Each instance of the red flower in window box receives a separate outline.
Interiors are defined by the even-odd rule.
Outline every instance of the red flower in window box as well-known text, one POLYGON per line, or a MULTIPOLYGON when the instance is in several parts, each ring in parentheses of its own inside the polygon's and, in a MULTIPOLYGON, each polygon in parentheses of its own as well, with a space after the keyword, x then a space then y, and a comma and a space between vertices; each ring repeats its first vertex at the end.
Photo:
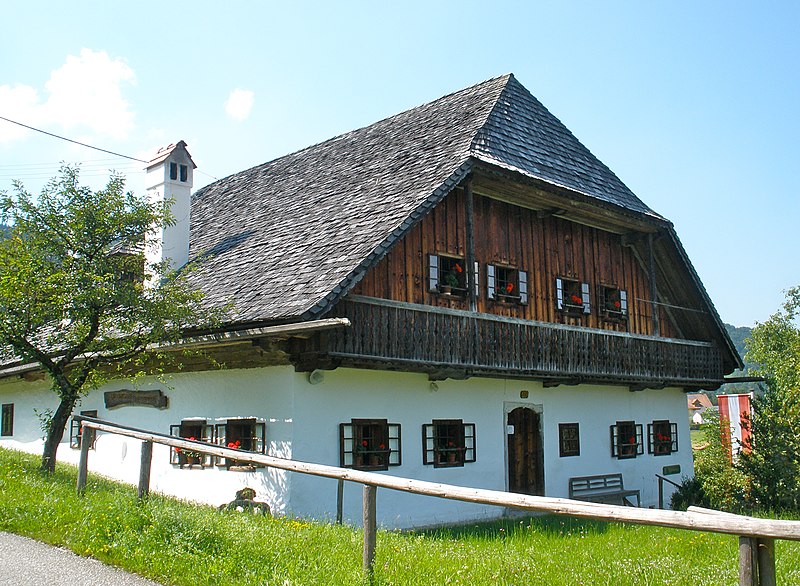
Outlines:
POLYGON ((581 297, 573 294, 571 297, 571 302, 576 305, 582 305, 583 301, 581 297))
POLYGON ((236 440, 236 441, 227 443, 227 447, 231 449, 239 449, 241 448, 241 444, 240 440, 236 440))
POLYGON ((506 284, 505 290, 507 294, 512 294, 514 291, 514 284, 510 282, 506 284))

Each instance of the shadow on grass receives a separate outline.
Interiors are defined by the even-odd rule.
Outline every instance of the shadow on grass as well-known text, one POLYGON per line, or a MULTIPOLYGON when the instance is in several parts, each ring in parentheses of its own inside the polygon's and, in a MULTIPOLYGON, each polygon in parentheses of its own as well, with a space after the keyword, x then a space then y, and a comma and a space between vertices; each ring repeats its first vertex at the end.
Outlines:
POLYGON ((538 515, 540 516, 506 518, 494 521, 442 527, 409 531, 410 534, 421 535, 438 539, 457 540, 471 537, 492 538, 504 538, 522 534, 536 533, 547 536, 562 537, 591 534, 604 534, 608 528, 607 522, 563 516, 551 515, 538 515))

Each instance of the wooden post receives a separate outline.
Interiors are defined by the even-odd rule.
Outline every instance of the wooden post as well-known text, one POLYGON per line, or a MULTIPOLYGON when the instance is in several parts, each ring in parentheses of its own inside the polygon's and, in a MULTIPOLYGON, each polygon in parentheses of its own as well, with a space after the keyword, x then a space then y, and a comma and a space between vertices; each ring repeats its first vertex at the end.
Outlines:
POLYGON ((465 269, 467 272, 467 298, 469 302, 470 311, 477 311, 477 298, 475 292, 475 282, 474 267, 475 255, 474 232, 473 194, 472 189, 472 177, 470 176, 466 181, 464 190, 466 223, 466 240, 465 269))
POLYGON ((140 470, 138 490, 138 498, 142 499, 149 495, 149 489, 151 469, 153 442, 151 441, 143 441, 141 448, 141 455, 140 470))
POLYGON ((758 538, 757 543, 758 573, 760 586, 776 586, 775 555, 775 546, 774 539, 766 538, 758 538))
POLYGON ((343 479, 338 479, 337 486, 337 500, 336 523, 337 525, 341 525, 343 521, 343 503, 344 481, 343 479))
POLYGON ((758 586, 758 567, 754 562, 756 558, 756 539, 751 537, 739 536, 739 582, 740 586, 758 586))
POLYGON ((654 250, 653 248, 654 240, 651 232, 648 236, 649 270, 649 275, 651 292, 652 306, 652 319, 654 331, 653 336, 660 336, 659 308, 658 304, 655 261, 654 250))
MULTIPOLYGON (((88 471, 88 453, 92 443, 91 440, 91 433, 88 428, 83 430, 81 437, 81 448, 78 468, 77 485, 77 490, 78 494, 83 494, 86 486, 88 471)), ((79 425, 83 425, 82 421, 79 425)))
POLYGON ((377 486, 365 484, 363 488, 363 526, 364 536, 363 559, 363 568, 368 575, 372 576, 375 553, 377 525, 376 520, 376 502, 377 486))

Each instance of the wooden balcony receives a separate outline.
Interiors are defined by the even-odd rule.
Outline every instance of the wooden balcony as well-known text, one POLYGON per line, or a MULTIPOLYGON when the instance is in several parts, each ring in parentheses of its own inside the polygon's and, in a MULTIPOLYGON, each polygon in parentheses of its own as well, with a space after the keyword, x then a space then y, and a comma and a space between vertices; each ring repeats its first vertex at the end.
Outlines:
POLYGON ((547 384, 575 384, 593 382, 628 385, 635 389, 675 386, 694 388, 715 388, 723 379, 720 351, 712 343, 653 337, 546 323, 356 296, 352 296, 338 304, 334 314, 351 319, 352 327, 332 331, 300 351, 306 356, 327 357, 339 365, 427 372, 435 378, 481 376, 542 379, 547 384))

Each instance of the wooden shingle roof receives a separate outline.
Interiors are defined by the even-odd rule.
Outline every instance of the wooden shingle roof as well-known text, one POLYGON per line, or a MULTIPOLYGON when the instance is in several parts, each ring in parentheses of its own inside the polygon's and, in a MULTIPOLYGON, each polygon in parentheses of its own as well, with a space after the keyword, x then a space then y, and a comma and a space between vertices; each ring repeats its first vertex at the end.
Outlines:
POLYGON ((192 198, 190 257, 203 261, 190 278, 203 289, 210 303, 233 303, 232 322, 245 324, 315 318, 351 288, 390 246, 467 175, 478 161, 522 174, 620 208, 664 221, 638 198, 510 74, 465 89, 362 128, 219 180, 198 191, 192 198))

